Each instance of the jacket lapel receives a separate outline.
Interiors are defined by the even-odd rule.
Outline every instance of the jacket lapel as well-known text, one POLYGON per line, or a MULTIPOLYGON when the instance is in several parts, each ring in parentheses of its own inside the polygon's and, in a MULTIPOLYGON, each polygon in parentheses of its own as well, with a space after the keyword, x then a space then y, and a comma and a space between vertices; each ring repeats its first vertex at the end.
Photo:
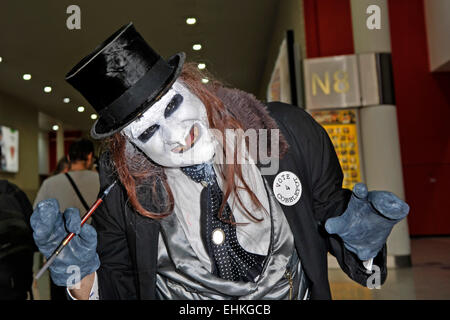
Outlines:
MULTIPOLYGON (((301 165, 297 162, 292 160, 291 149, 279 163, 279 169, 276 174, 263 176, 267 181, 273 193, 273 184, 277 174, 284 171, 288 171, 296 175, 299 179, 302 185, 302 191, 300 199, 295 205, 287 206, 281 203, 280 204, 293 234, 296 249, 306 273, 309 279, 314 282, 314 276, 316 273, 313 266, 309 262, 314 260, 316 253, 312 252, 316 249, 308 244, 313 243, 322 243, 318 238, 317 233, 312 231, 318 229, 309 213, 313 212, 311 188, 309 185, 309 181, 301 165)), ((302 159, 297 156, 296 159, 302 159)))

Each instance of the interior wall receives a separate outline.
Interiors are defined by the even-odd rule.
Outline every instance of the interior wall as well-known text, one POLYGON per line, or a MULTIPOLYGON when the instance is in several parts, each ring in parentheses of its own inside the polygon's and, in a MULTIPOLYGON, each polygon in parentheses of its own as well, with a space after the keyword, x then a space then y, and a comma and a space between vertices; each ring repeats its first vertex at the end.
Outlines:
POLYGON ((427 34, 430 69, 432 71, 450 71, 450 1, 446 0, 425 0, 424 4, 425 14, 425 19, 427 34))
POLYGON ((350 4, 350 0, 303 0, 304 6, 305 24, 308 26, 305 31, 306 39, 306 48, 307 58, 323 57, 328 56, 350 54, 354 54, 354 46, 352 26, 352 21, 350 4))
POLYGON ((0 124, 19 130, 19 169, 18 173, 10 173, 0 172, 0 179, 5 179, 15 184, 23 190, 27 195, 31 203, 32 203, 39 187, 38 170, 38 111, 27 103, 0 92, 0 124))
POLYGON ((389 0, 389 16, 391 32, 391 40, 393 71, 401 148, 406 199, 411 208, 408 220, 411 235, 427 235, 450 234, 450 212, 447 203, 450 186, 450 135, 448 121, 450 117, 450 72, 432 73, 429 68, 428 49, 423 0, 389 0))
POLYGON ((49 155, 48 157, 49 151, 48 152, 49 146, 49 144, 48 133, 44 131, 39 131, 38 136, 38 151, 39 165, 38 163, 39 170, 39 174, 42 175, 48 175, 49 173, 49 155))
POLYGON ((276 19, 273 26, 273 31, 271 39, 268 39, 270 46, 267 54, 267 58, 263 76, 261 80, 260 88, 258 98, 265 101, 266 97, 267 87, 278 55, 279 49, 283 39, 285 38, 287 30, 293 30, 294 34, 294 43, 299 44, 300 48, 301 56, 305 56, 306 52, 305 45, 304 23, 303 14, 303 0, 285 0, 279 1, 277 18, 276 19))

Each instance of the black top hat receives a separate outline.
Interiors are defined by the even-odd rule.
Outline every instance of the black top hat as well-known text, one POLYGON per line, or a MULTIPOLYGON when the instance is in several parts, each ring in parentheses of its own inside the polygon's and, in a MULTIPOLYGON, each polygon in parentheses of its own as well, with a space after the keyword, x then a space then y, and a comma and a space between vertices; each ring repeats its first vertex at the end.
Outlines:
POLYGON ((122 27, 101 44, 91 53, 80 61, 66 76, 66 80, 82 94, 98 113, 99 117, 91 129, 91 136, 95 139, 105 138, 119 131, 134 120, 150 107, 169 90, 181 72, 185 57, 183 52, 178 53, 166 61, 149 46, 131 23, 122 27))

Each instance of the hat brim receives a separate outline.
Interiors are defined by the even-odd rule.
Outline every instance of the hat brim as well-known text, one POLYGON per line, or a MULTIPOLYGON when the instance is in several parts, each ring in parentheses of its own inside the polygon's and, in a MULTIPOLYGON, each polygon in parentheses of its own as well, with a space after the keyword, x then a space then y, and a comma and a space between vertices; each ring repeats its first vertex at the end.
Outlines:
POLYGON ((112 125, 106 121, 101 117, 98 118, 93 125, 90 133, 92 138, 97 140, 106 138, 120 131, 132 122, 143 113, 149 109, 156 101, 167 93, 181 73, 185 60, 186 56, 184 52, 179 52, 167 60, 167 63, 174 68, 174 70, 167 80, 165 84, 162 85, 161 89, 155 92, 150 96, 133 112, 125 119, 119 123, 112 125))

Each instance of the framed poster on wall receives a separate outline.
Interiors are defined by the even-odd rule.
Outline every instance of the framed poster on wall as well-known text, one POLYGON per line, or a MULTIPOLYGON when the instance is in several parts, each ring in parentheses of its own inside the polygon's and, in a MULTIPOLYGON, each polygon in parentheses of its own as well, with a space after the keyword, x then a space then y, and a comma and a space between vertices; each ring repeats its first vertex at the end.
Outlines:
POLYGON ((0 172, 18 172, 19 166, 19 160, 18 162, 19 154, 19 131, 5 126, 0 126, 0 172))

